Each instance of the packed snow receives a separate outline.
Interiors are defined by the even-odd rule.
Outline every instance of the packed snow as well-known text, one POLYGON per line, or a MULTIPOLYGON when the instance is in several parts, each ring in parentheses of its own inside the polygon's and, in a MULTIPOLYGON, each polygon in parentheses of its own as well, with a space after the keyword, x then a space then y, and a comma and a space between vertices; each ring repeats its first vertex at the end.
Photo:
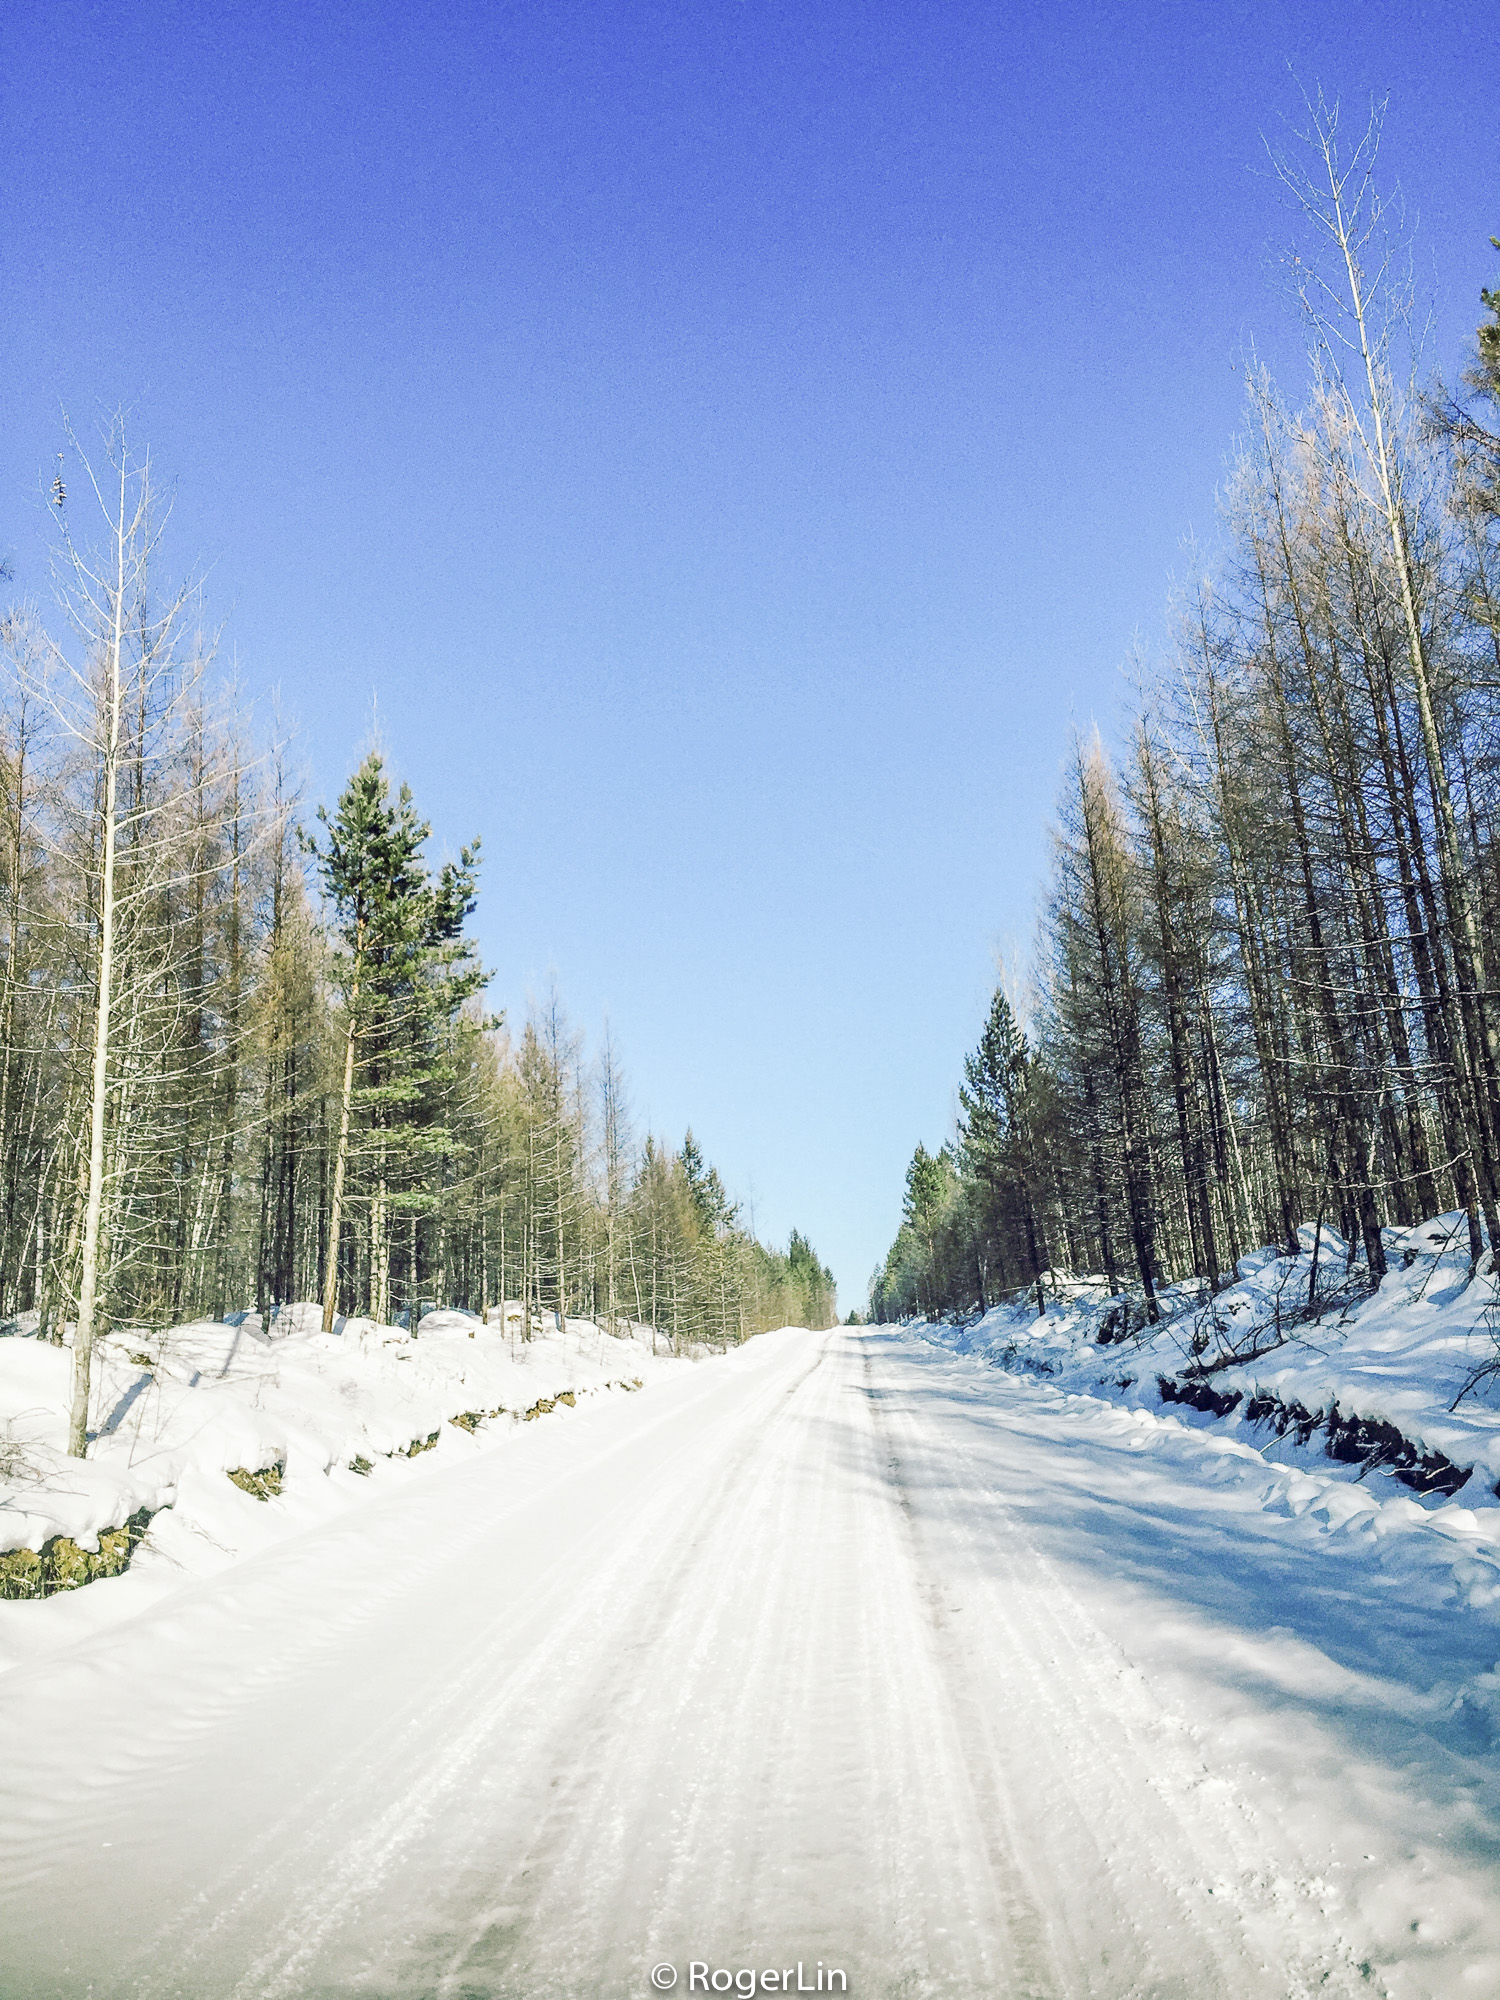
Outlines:
MULTIPOLYGON (((1500 1590, 1489 1383, 1445 1409, 1487 1353, 1486 1298, 1438 1231, 1368 1299, 1346 1295, 1316 1322, 1291 1317, 1310 1259, 1253 1258, 1215 1302, 1175 1295, 1168 1326, 1130 1332, 1101 1288, 1075 1283, 1041 1320, 1021 1302, 971 1325, 781 1331, 720 1358, 620 1362, 603 1335, 525 1345, 463 1326, 256 1342, 229 1431, 189 1465, 185 1438, 213 1430, 202 1359, 229 1355, 232 1328, 183 1336, 181 1398, 159 1392, 177 1494, 126 1574, 45 1602, 3 1606, 14 1669, 0 1677, 0 1993, 75 1996, 623 1996, 690 1985, 695 1965, 774 1992, 837 1966, 855 1995, 1421 1997, 1500 1991, 1500 1590), (1282 1405, 1356 1408, 1474 1470, 1457 1496, 1423 1491, 1244 1413, 1274 1381, 1282 1405), (600 1387, 538 1421, 451 1425, 453 1369, 464 1370, 465 1405, 532 1405, 601 1348, 595 1384, 638 1375, 645 1394, 600 1387), (1203 1378, 1244 1388, 1225 1416, 1161 1401, 1158 1386, 1287 1332, 1252 1364, 1203 1378), (200 1480, 228 1502, 238 1541, 169 1558, 177 1511, 217 1532, 195 1497, 200 1480), (224 1476, 281 1453, 282 1493, 259 1502, 224 1476), (381 1457, 429 1429, 443 1410, 442 1444, 416 1457, 381 1457)), ((99 1444, 100 1478, 143 1400, 99 1444)))

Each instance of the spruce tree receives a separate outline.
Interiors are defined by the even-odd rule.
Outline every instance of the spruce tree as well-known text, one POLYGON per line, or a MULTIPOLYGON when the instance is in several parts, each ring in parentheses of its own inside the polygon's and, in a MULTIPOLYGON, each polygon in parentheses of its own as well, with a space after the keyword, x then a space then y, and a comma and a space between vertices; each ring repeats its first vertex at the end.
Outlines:
POLYGON ((391 1214, 402 1208, 413 1217, 430 1202, 429 1189, 412 1183, 411 1163, 438 1156, 445 1127, 433 1113, 434 1093, 447 1076, 442 1035, 485 978, 461 932, 473 907, 477 841, 431 880, 421 853, 431 828, 419 818, 409 787, 403 784, 393 802, 382 759, 372 751, 351 778, 332 816, 320 808, 327 843, 310 843, 338 939, 334 973, 344 1001, 344 1045, 324 1282, 324 1332, 332 1330, 339 1286, 340 1250, 354 1116, 361 1113, 370 1202, 370 1285, 372 1309, 387 1311, 391 1214), (392 1163, 400 1163, 405 1181, 393 1203, 392 1163))
POLYGON ((952 1192, 954 1179, 951 1158, 945 1146, 934 1156, 919 1142, 907 1171, 903 1217, 921 1247, 923 1269, 918 1296, 924 1311, 933 1314, 938 1309, 938 1233, 943 1214, 952 1192))
POLYGON ((1014 1208, 1025 1240, 1029 1275, 1035 1287, 1039 1315, 1046 1310, 1041 1275, 1048 1261, 1035 1192, 1036 1172, 1031 1106, 1034 1059, 1003 990, 997 987, 978 1048, 965 1059, 965 1081, 959 1093, 963 1116, 962 1161, 988 1192, 995 1221, 1004 1227, 1014 1208))
POLYGON ((730 1202, 716 1168, 706 1161, 690 1127, 686 1133, 679 1159, 696 1212, 709 1235, 733 1222, 738 1214, 738 1206, 730 1202))

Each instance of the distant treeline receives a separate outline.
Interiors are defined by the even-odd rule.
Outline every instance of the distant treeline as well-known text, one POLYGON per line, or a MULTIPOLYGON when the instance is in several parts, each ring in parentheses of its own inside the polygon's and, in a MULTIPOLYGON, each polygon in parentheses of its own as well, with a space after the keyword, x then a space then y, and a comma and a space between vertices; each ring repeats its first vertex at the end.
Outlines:
POLYGON ((1076 741, 1067 767, 1026 1033, 1001 992, 965 1072, 957 1137, 934 1155, 919 1147, 908 1174, 903 1226, 872 1289, 878 1315, 970 1309, 1026 1285, 1043 1301, 1049 1267, 1100 1272, 1153 1320, 1161 1286, 1195 1274, 1213 1288, 1246 1249, 1265 1241, 1296 1249, 1298 1223, 1325 1219, 1367 1282, 1385 1271, 1381 1226, 1461 1210, 1474 1264, 1500 1236, 1500 289, 1482 293, 1486 316, 1458 391, 1413 379, 1408 300, 1369 171, 1375 131, 1341 160, 1334 115, 1318 105, 1307 173, 1281 163, 1320 249, 1294 266, 1313 332, 1313 378, 1303 407, 1287 408, 1261 370, 1249 373, 1247 433, 1223 498, 1223 556, 1180 599, 1171 659, 1143 680, 1126 748, 1113 760, 1096 739, 1076 741))
POLYGON ((50 1336, 76 1325, 72 1449, 85 1448, 90 1344, 103 1328, 321 1297, 328 1325, 339 1311, 389 1318, 429 1301, 481 1310, 508 1297, 538 1312, 652 1323, 675 1346, 724 1345, 779 1323, 830 1324, 834 1281, 800 1234, 783 1254, 754 1240, 690 1133, 678 1150, 635 1134, 616 1051, 609 1037, 591 1063, 554 993, 513 1033, 481 1006, 486 979, 466 930, 478 887, 478 844, 434 869, 417 805, 372 752, 309 832, 281 750, 257 745, 205 634, 196 592, 162 593, 161 508, 147 462, 133 460, 117 428, 101 470, 79 451, 54 485, 59 619, 18 604, 0 625, 0 1319, 35 1310, 50 1336))

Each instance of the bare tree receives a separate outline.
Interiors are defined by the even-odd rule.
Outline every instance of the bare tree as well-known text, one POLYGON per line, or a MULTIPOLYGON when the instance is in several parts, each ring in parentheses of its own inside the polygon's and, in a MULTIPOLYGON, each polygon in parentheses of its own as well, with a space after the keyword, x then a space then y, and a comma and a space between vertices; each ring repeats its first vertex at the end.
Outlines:
POLYGON ((86 1452, 92 1353, 115 1261, 123 1248, 116 1203, 121 1148, 127 1136, 140 1140, 140 1120, 114 1119, 116 1178, 110 1186, 112 1096, 141 1080, 117 1061, 122 1035, 146 1048, 159 1030, 162 954, 176 942, 161 930, 162 901, 214 865, 184 844, 184 825, 201 809, 212 760, 184 761, 183 745, 200 717, 209 650, 189 624, 192 586, 158 598, 152 570, 168 510, 157 505, 149 458, 133 456, 120 419, 109 432, 102 472, 69 434, 87 491, 99 511, 93 540, 76 538, 62 507, 55 570, 67 636, 28 650, 16 659, 23 689, 50 712, 69 752, 51 832, 60 859, 74 876, 86 942, 82 971, 91 1002, 82 1106, 86 1127, 78 1174, 80 1206, 71 1231, 76 1250, 76 1317, 68 1450, 79 1457, 86 1452))

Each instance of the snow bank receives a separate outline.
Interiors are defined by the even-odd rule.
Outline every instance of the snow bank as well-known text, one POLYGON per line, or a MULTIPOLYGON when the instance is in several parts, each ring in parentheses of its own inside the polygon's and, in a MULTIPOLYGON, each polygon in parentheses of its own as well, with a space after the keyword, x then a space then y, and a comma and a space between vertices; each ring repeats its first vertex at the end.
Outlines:
MULTIPOLYGON (((1465 1504, 1494 1510, 1500 1471, 1500 1373, 1465 1390, 1479 1367, 1500 1358, 1500 1286, 1491 1272, 1470 1280, 1463 1216, 1447 1215, 1410 1229, 1384 1231, 1391 1270, 1373 1293, 1346 1278, 1346 1245, 1324 1225, 1318 1240, 1316 1316, 1307 1316, 1315 1226, 1304 1225, 1297 1259, 1264 1248, 1242 1259, 1231 1283, 1211 1299, 1196 1285, 1162 1292, 1163 1323, 1154 1328, 1138 1325, 1140 1307, 1110 1296, 1102 1279, 1048 1276, 1048 1312, 1038 1317, 1033 1293, 996 1307, 975 1323, 929 1330, 947 1346, 1129 1406, 1159 1408, 1161 1379, 1211 1389, 1224 1414, 1183 1412, 1184 1419, 1243 1429, 1267 1446, 1269 1433, 1254 1412, 1271 1403, 1318 1420, 1288 1433, 1285 1450, 1322 1453, 1329 1416, 1391 1426, 1424 1453, 1440 1455, 1471 1475, 1464 1485, 1465 1504)), ((1391 1466, 1352 1464, 1347 1477, 1391 1478, 1391 1466)))
MULTIPOLYGON (((1346 1280, 1343 1246, 1322 1236, 1331 1293, 1319 1318, 1304 1319, 1311 1260, 1261 1252, 1242 1260, 1233 1283, 1212 1300, 1185 1286, 1163 1295, 1164 1323, 1137 1327, 1099 1280, 1053 1280, 1046 1315, 1037 1316, 1034 1296, 997 1307, 969 1325, 912 1323, 905 1334, 974 1367, 1002 1367, 1023 1387, 1028 1431, 1091 1444, 1069 1474, 1107 1505, 1125 1500, 1141 1535, 1148 1515, 1178 1523, 1191 1519, 1225 1564, 1262 1551, 1266 1629, 1285 1623, 1287 1574, 1276 1547, 1330 1559, 1348 1588, 1353 1563, 1404 1622, 1438 1619, 1448 1648, 1473 1652, 1468 1675, 1430 1688, 1436 1725, 1488 1753, 1500 1744, 1500 1681, 1495 1624, 1500 1617, 1500 1380, 1491 1376, 1449 1410, 1479 1365, 1493 1358, 1497 1285, 1483 1272, 1472 1284, 1451 1216, 1417 1230, 1386 1232, 1393 1268, 1376 1291, 1336 1291, 1346 1280), (1468 1474, 1457 1493, 1423 1489, 1421 1461, 1395 1465, 1388 1456, 1338 1458, 1362 1420, 1468 1474), (1208 1390, 1216 1407, 1199 1409, 1177 1399, 1184 1389, 1208 1390), (1477 1622, 1460 1647, 1454 1613, 1477 1622)), ((1403 1654, 1389 1669, 1403 1682, 1416 1671, 1403 1654)))
POLYGON ((428 1312, 414 1333, 362 1319, 339 1319, 324 1336, 319 1307, 284 1308, 267 1334, 253 1312, 227 1322, 199 1321, 156 1334, 127 1330, 109 1334, 95 1350, 92 1442, 85 1461, 64 1455, 72 1356, 23 1330, 0 1340, 0 1556, 66 1536, 86 1550, 143 1508, 155 1518, 126 1575, 38 1601, 0 1602, 0 1667, 133 1608, 149 1585, 153 1591, 224 1565, 432 1466, 491 1449, 529 1415, 552 1414, 560 1398, 633 1389, 689 1363, 653 1354, 647 1329, 617 1337, 582 1319, 522 1341, 512 1315, 505 1328, 457 1311, 428 1312), (229 1475, 268 1472, 271 1481, 237 1483, 229 1475))

